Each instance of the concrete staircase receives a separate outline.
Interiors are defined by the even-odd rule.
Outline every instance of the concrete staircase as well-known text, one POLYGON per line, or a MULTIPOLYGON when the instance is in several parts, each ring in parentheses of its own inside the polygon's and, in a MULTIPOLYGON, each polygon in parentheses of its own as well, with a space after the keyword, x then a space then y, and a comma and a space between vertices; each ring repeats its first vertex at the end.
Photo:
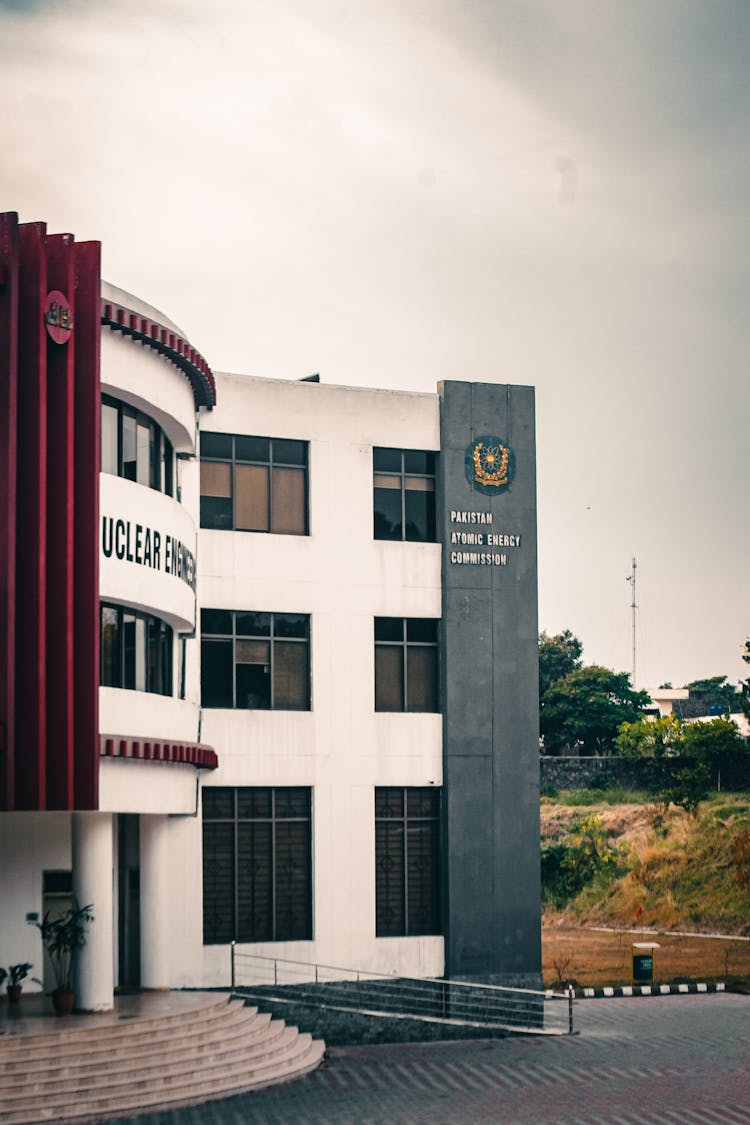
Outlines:
POLYGON ((97 1122, 116 1117, 179 1107, 234 1095, 297 1078, 315 1069, 323 1059, 325 1044, 225 995, 220 995, 195 1011, 135 1018, 131 1021, 85 1026, 85 1018, 64 1017, 59 1030, 0 1038, 0 1125, 25 1125, 36 1122, 97 1122))

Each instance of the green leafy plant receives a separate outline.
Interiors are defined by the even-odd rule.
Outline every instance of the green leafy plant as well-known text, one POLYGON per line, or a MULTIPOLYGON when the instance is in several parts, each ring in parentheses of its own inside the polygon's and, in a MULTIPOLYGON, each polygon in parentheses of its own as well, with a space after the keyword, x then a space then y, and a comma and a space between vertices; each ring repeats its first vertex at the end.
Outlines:
POLYGON ((87 926, 94 921, 93 908, 92 903, 80 907, 74 899, 72 906, 56 917, 51 919, 49 910, 41 921, 32 923, 40 932, 43 944, 47 951, 58 991, 73 991, 73 962, 76 951, 86 944, 87 926))
MULTIPOLYGON (((32 968, 32 963, 19 963, 11 966, 7 969, 8 986, 9 988, 20 984, 25 979, 32 968)), ((4 978, 0 978, 0 985, 1 983, 4 978)), ((4 974, 6 970, 1 970, 4 974)))

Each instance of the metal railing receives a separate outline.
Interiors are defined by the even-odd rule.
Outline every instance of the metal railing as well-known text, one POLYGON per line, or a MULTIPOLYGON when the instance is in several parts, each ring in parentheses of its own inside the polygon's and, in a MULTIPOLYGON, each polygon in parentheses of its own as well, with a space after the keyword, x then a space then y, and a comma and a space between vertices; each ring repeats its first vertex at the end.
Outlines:
POLYGON ((460 1026, 541 1034, 573 1034, 573 992, 558 993, 436 978, 413 978, 358 969, 351 969, 239 951, 233 941, 231 948, 231 989, 239 995, 259 994, 289 1003, 294 1002, 313 1007, 355 1012, 368 1016, 423 1020, 460 1026), (545 1004, 545 1000, 567 1000, 567 1004, 545 1004))

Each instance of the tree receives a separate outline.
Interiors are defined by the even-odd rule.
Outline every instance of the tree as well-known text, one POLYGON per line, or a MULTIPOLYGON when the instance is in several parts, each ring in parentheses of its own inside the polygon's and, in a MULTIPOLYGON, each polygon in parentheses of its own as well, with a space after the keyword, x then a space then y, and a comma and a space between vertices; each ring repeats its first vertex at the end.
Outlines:
POLYGON ((550 638, 543 630, 539 636, 539 696, 541 702, 550 686, 581 667, 582 643, 568 628, 550 638))
POLYGON ((690 718, 706 715, 729 715, 738 707, 738 694, 734 685, 727 683, 727 676, 718 675, 693 681, 683 686, 690 692, 689 699, 675 701, 675 707, 681 717, 690 718))
MULTIPOLYGON (((741 709, 746 716, 750 719, 750 677, 740 683, 740 705, 741 709)), ((745 643, 744 648, 745 650, 742 656, 743 662, 750 664, 750 638, 745 643)))
POLYGON ((631 687, 629 674, 617 672, 595 665, 576 669, 552 685, 545 693, 540 719, 545 753, 577 752, 586 755, 601 755, 610 754, 619 729, 623 723, 636 721, 649 701, 648 692, 635 690, 631 687))

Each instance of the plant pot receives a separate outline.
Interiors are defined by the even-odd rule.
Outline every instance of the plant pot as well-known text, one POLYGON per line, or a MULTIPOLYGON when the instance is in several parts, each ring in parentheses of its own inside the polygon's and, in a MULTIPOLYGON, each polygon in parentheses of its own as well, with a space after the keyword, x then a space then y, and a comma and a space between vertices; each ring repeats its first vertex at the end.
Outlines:
POLYGON ((19 1003, 22 992, 22 984, 7 985, 7 994, 9 1003, 19 1003))
POLYGON ((68 1015, 72 1012, 74 1004, 74 991, 65 989, 55 989, 52 994, 52 1001, 55 1012, 57 1016, 68 1015))

